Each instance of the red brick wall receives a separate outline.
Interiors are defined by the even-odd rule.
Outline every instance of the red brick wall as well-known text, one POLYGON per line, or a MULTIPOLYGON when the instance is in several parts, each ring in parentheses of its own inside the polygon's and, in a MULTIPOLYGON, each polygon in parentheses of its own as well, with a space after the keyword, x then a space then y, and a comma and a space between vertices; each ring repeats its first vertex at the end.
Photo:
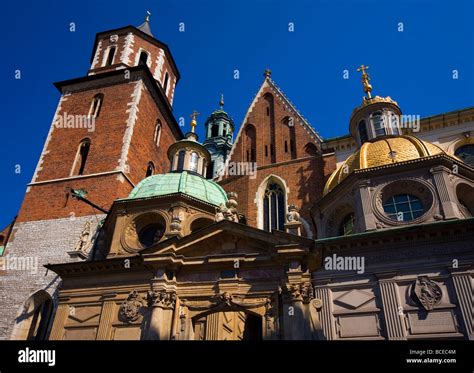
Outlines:
MULTIPOLYGON (((102 42, 98 62, 91 71, 95 73, 105 72, 115 70, 116 66, 121 63, 120 58, 125 45, 125 38, 127 37, 128 31, 124 32, 118 33, 118 39, 116 43, 110 42, 110 36, 112 33, 104 35, 104 38, 98 39, 102 42), (102 67, 103 58, 108 51, 108 47, 112 45, 116 45, 116 52, 113 65, 108 67, 102 67)), ((156 45, 145 40, 136 34, 134 34, 134 41, 132 45, 132 51, 129 55, 129 66, 136 66, 135 62, 140 51, 140 48, 148 52, 151 63, 149 66, 150 72, 154 75, 157 64, 158 57, 162 49, 156 45)), ((169 76, 168 86, 170 86, 167 97, 170 102, 173 95, 173 83, 176 76, 175 76, 169 60, 170 56, 167 56, 164 50, 164 62, 162 68, 161 75, 157 77, 160 82, 164 82, 165 73, 168 72, 169 76)))
MULTIPOLYGON (((233 191, 238 193, 239 212, 246 215, 248 224, 258 228, 256 196, 258 188, 269 175, 276 175, 284 180, 289 191, 287 200, 289 204, 295 204, 300 210, 301 216, 310 224, 314 234, 315 228, 312 223, 309 212, 310 207, 321 197, 325 182, 337 165, 334 156, 309 156, 305 150, 305 146, 310 143, 319 146, 317 140, 313 140, 304 127, 297 121, 297 117, 274 93, 270 87, 265 87, 252 110, 248 115, 248 119, 244 126, 249 123, 256 127, 256 158, 258 170, 255 179, 248 176, 241 176, 235 177, 225 176, 220 183, 227 192, 233 191), (293 127, 288 126, 288 119, 292 115, 294 119, 293 127), (274 144, 274 155, 272 160, 270 146, 274 144), (265 144, 268 149, 268 155, 265 157, 265 144), (268 116, 267 107, 271 108, 268 116), (271 106, 273 100, 273 114, 271 106), (293 144, 293 151, 291 145, 291 140, 293 144), (287 144, 285 151, 285 140, 287 144), (273 99, 268 95, 272 95, 273 99)), ((243 130, 240 137, 236 141, 230 162, 247 162, 247 151, 251 148, 250 141, 243 130)))
MULTIPOLYGON (((71 93, 63 103, 58 114, 87 115, 93 97, 98 93, 102 93, 104 97, 100 113, 95 123, 95 131, 90 132, 85 128, 54 128, 43 159, 42 170, 41 169, 35 182, 69 178, 81 140, 87 137, 92 141, 83 175, 115 171, 119 164, 129 113, 127 112, 136 83, 132 82, 101 88, 71 93)), ((127 197, 133 186, 127 181, 117 180, 118 174, 113 174, 48 183, 32 185, 23 202, 18 217, 18 222, 25 221, 69 217, 72 210, 77 216, 92 214, 91 206, 71 199, 66 203, 68 188, 85 188, 89 193, 87 198, 100 206, 108 208, 116 198, 127 197)), ((144 84, 138 108, 138 112, 126 161, 129 166, 128 178, 135 184, 145 177, 148 162, 153 161, 157 173, 161 173, 169 171, 167 152, 169 145, 177 140, 144 84), (155 123, 157 118, 161 119, 162 127, 160 146, 156 146, 154 140, 155 123)))

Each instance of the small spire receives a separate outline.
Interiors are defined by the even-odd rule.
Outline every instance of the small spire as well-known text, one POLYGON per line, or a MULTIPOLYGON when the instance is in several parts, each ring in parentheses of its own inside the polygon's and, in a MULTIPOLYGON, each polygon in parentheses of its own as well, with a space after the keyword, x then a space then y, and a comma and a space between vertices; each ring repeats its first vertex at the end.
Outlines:
POLYGON ((272 73, 272 71, 268 68, 266 68, 263 75, 264 75, 265 78, 270 78, 272 73))
POLYGON ((148 23, 149 21, 149 17, 150 19, 151 12, 147 10, 146 12, 147 14, 145 17, 144 21, 148 23))
POLYGON ((364 91, 367 95, 367 99, 371 99, 371 95, 372 87, 370 83, 369 82, 370 78, 367 72, 365 71, 369 69, 369 66, 365 66, 362 64, 358 69, 357 67, 357 71, 362 72, 362 76, 361 79, 363 86, 364 91))
POLYGON ((194 110, 192 114, 190 116, 192 119, 190 124, 191 126, 191 130, 193 134, 195 132, 195 128, 197 124, 197 122, 196 117, 201 114, 195 110, 194 110))
POLYGON ((224 106, 224 94, 221 94, 221 99, 220 97, 219 105, 221 109, 222 110, 224 106))

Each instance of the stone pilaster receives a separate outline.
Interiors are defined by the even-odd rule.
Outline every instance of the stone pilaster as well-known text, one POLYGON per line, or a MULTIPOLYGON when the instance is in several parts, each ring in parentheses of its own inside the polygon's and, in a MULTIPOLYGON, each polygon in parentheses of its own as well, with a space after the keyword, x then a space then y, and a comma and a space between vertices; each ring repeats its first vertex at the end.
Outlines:
POLYGON ((388 339, 391 340, 406 340, 406 328, 404 322, 404 314, 400 303, 397 285, 393 279, 380 279, 379 282, 381 297, 382 299, 384 316, 388 339))
POLYGON ((54 320, 49 339, 52 340, 62 340, 64 333, 64 326, 67 319, 69 315, 69 305, 65 304, 60 304, 57 308, 54 320))
POLYGON ((469 340, 474 340, 473 325, 473 282, 472 278, 470 274, 452 274, 453 281, 459 305, 466 330, 469 340))
POLYGON ((449 170, 442 166, 438 166, 430 169, 431 174, 432 173, 435 184, 443 213, 445 219, 451 219, 459 217, 459 212, 453 194, 448 186, 449 181, 448 181, 447 177, 449 170))
POLYGON ((370 185, 369 181, 362 181, 358 183, 358 189, 356 192, 357 197, 356 200, 356 210, 358 213, 357 219, 361 231, 373 230, 376 229, 375 218, 372 209, 372 204, 370 199, 370 195, 369 186, 370 185))
POLYGON ((110 333, 112 329, 112 324, 115 307, 115 302, 110 300, 104 302, 102 308, 100 319, 99 326, 96 339, 99 340, 110 340, 110 333))
POLYGON ((320 314, 320 319, 322 328, 323 338, 327 340, 335 340, 335 334, 333 318, 332 313, 332 295, 330 289, 326 287, 316 287, 315 290, 315 297, 321 299, 322 303, 322 308, 320 314))

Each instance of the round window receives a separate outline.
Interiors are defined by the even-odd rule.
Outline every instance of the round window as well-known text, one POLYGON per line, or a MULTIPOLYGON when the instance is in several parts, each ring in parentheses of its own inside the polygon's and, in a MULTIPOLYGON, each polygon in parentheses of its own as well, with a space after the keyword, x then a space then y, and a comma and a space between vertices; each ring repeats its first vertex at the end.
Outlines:
POLYGON ((401 221, 410 221, 415 219, 421 216, 425 213, 425 209, 420 199, 412 195, 408 194, 400 194, 389 197, 384 203, 383 208, 385 212, 392 220, 401 221))
POLYGON ((472 167, 474 167, 474 144, 469 144, 460 147, 456 150, 454 154, 463 161, 472 167))
POLYGON ((150 224, 146 226, 141 230, 140 231, 138 235, 139 242, 145 247, 149 247, 159 240, 163 233, 163 230, 161 226, 157 224, 150 224))

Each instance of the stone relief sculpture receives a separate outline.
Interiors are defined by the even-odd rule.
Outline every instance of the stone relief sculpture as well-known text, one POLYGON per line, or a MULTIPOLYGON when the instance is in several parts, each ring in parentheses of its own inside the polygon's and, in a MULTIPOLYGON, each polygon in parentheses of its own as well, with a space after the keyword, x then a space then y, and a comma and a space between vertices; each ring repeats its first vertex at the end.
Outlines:
POLYGON ((431 311, 437 305, 441 302, 442 296, 442 291, 439 285, 434 281, 429 279, 428 276, 419 276, 412 288, 412 298, 416 301, 421 304, 426 311, 431 311))

